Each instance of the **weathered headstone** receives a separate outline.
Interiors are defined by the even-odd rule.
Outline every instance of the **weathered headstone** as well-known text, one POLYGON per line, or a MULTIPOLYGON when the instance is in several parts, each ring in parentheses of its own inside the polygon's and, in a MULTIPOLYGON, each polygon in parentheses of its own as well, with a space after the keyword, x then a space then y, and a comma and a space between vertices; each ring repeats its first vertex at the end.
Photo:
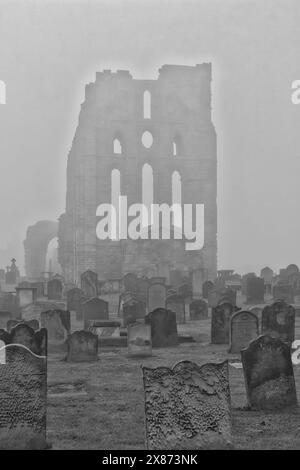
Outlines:
POLYGON ((290 347, 278 338, 273 338, 269 336, 261 336, 249 344, 248 348, 241 351, 242 362, 243 366, 247 395, 248 404, 252 409, 267 410, 272 410, 291 405, 296 405, 297 401, 295 384, 290 347))
POLYGON ((81 330, 82 331, 77 331, 68 336, 67 341, 67 355, 66 360, 70 362, 89 362, 98 360, 98 336, 89 331, 81 330))
POLYGON ((293 303, 294 302, 294 298, 293 287, 289 285, 287 281, 278 281, 276 285, 274 285, 273 290, 273 296, 274 300, 281 300, 285 301, 289 303, 293 303))
POLYGON ((47 284, 47 296, 49 300, 58 300, 62 299, 62 295, 63 287, 62 282, 60 279, 54 278, 50 280, 49 280, 47 284))
POLYGON ((240 351, 248 346, 250 342, 259 336, 259 321, 257 316, 253 313, 249 311, 241 310, 232 315, 230 319, 230 347, 229 352, 234 353, 239 353, 240 351))
POLYGON ((267 335, 274 337, 279 337, 281 340, 290 344, 294 341, 295 331, 295 310, 293 306, 288 304, 283 301, 279 301, 265 307, 262 312, 262 334, 267 335))
POLYGON ((31 287, 16 287, 17 296, 19 300, 19 304, 20 308, 24 307, 31 304, 35 302, 37 298, 37 288, 31 287))
POLYGON ((212 309, 211 328, 211 344, 229 344, 229 326, 230 318, 235 310, 233 305, 227 302, 217 306, 212 309))
POLYGON ((41 327, 47 329, 49 342, 60 342, 66 339, 70 332, 70 312, 61 310, 50 310, 41 313, 41 327))
POLYGON ((256 304, 263 303, 264 301, 264 297, 265 289, 264 280, 263 278, 255 277, 250 277, 246 279, 246 300, 247 304, 256 304))
POLYGON ((21 323, 26 325, 33 329, 35 331, 39 330, 39 324, 38 320, 34 319, 28 320, 16 319, 12 319, 7 321, 7 331, 10 332, 13 327, 21 323))
POLYGON ((208 280, 209 281, 205 281, 202 286, 202 294, 204 299, 208 299, 209 292, 213 290, 214 290, 214 285, 212 281, 208 280))
POLYGON ((121 336, 120 335, 121 324, 120 321, 110 320, 90 320, 88 328, 88 330, 94 334, 99 338, 105 338, 109 337, 113 338, 121 336))
POLYGON ((177 330, 176 317, 175 313, 164 308, 158 308, 151 312, 146 315, 145 319, 145 323, 151 325, 151 331, 152 345, 155 349, 157 347, 161 347, 176 346, 178 343, 178 335, 177 330))
POLYGON ((88 329, 90 322, 94 320, 109 320, 108 302, 98 298, 93 298, 88 300, 82 304, 84 321, 84 329, 88 329))
POLYGON ((34 331, 31 327, 24 323, 20 323, 11 328, 10 333, 4 330, 0 330, 0 339, 6 344, 18 344, 22 345, 26 347, 35 354, 39 356, 47 356, 47 331, 44 327, 40 330, 34 331))
POLYGON ((146 307, 144 303, 136 299, 131 299, 131 300, 123 304, 123 320, 125 328, 128 324, 134 323, 139 319, 145 318, 144 317, 146 313, 146 307))
POLYGON ((76 317, 78 320, 82 319, 83 315, 82 305, 87 299, 84 294, 83 290, 75 287, 67 291, 67 309, 70 311, 75 311, 76 313, 76 317))
POLYGON ((6 311, 0 311, 0 328, 2 329, 6 329, 7 325, 7 322, 12 319, 12 314, 10 312, 6 311))
POLYGON ((0 437, 1 441, 7 441, 9 448, 30 448, 30 443, 35 439, 42 440, 46 448, 46 415, 47 381, 47 369, 46 358, 37 356, 24 346, 11 344, 4 347, 1 351, 1 355, 5 354, 5 363, 0 363, 0 381, 2 385, 0 391, 0 437))
POLYGON ((97 297, 98 293, 98 274, 90 270, 88 270, 81 274, 81 288, 84 293, 85 297, 88 299, 92 298, 97 297))
POLYGON ((172 295, 166 298, 166 309, 169 310, 173 311, 176 315, 176 320, 178 324, 186 323, 185 322, 185 303, 183 298, 179 295, 172 295))
POLYGON ((147 449, 152 450, 189 450, 193 449, 202 450, 224 449, 232 447, 231 439, 230 394, 228 372, 228 361, 218 364, 205 364, 201 367, 191 361, 183 361, 176 364, 172 369, 165 367, 160 367, 153 369, 143 367, 143 377, 145 398, 146 431, 147 449))
POLYGON ((195 321, 193 320, 198 320, 207 319, 208 317, 208 306, 205 300, 201 299, 196 299, 191 302, 189 307, 190 315, 190 320, 195 321))
POLYGON ((0 311, 6 311, 11 313, 12 314, 12 318, 19 318, 20 316, 20 309, 17 295, 16 294, 8 293, 1 293, 0 296, 0 311))
POLYGON ((138 283, 138 279, 136 274, 134 273, 128 273, 124 275, 122 280, 124 291, 128 291, 135 292, 137 291, 138 283))
POLYGON ((152 354, 151 329, 151 325, 142 323, 137 323, 133 324, 129 324, 127 328, 127 334, 128 354, 131 356, 141 356, 145 357, 153 355, 152 354))
POLYGON ((151 283, 148 288, 148 311, 150 312, 158 308, 165 308, 166 306, 166 287, 164 283, 160 283, 156 282, 155 283, 151 283))

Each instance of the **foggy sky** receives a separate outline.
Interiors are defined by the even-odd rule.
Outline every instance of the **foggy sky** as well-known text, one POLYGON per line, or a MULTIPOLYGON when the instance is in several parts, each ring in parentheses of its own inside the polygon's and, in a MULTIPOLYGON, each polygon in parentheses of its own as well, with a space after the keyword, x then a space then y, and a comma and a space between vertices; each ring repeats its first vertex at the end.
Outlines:
POLYGON ((7 104, 0 107, 0 265, 5 265, 8 260, 1 252, 9 245, 9 258, 15 256, 21 269, 24 265, 22 244, 28 226, 42 219, 57 219, 64 210, 66 185, 66 161, 76 126, 86 83, 95 80, 95 72, 104 69, 129 69, 135 78, 156 78, 160 67, 165 63, 193 65, 206 61, 212 61, 213 85, 213 120, 217 133, 218 155, 218 268, 234 268, 239 271, 258 270, 266 265, 276 269, 293 262, 300 264, 300 151, 300 107, 291 103, 291 82, 300 78, 300 0, 174 0, 44 1, 0 1, 0 80, 5 80, 7 88, 7 104))

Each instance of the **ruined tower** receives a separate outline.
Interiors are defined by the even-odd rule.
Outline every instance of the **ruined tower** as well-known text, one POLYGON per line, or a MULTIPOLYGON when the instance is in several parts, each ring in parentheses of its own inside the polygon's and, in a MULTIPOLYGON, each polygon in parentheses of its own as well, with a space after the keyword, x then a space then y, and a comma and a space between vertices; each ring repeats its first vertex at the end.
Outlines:
POLYGON ((96 271, 100 279, 110 279, 120 277, 130 270, 149 275, 168 275, 169 270, 179 269, 191 273, 202 279, 215 277, 217 265, 217 219, 216 190, 217 180, 216 135, 211 118, 211 63, 193 66, 165 65, 159 70, 158 80, 136 80, 126 71, 120 70, 113 74, 109 69, 96 74, 96 81, 86 86, 84 102, 81 107, 78 125, 68 158, 66 209, 59 222, 59 260, 66 280, 77 281, 81 273, 88 269, 96 271), (172 204, 172 181, 178 179, 181 183, 181 204, 204 203, 204 248, 196 251, 185 251, 183 242, 176 240, 130 240, 126 241, 100 240, 96 237, 97 216, 96 211, 99 204, 112 202, 111 187, 114 170, 119 174, 121 190, 128 198, 128 205, 141 202, 143 197, 142 179, 153 178, 153 202, 172 204))

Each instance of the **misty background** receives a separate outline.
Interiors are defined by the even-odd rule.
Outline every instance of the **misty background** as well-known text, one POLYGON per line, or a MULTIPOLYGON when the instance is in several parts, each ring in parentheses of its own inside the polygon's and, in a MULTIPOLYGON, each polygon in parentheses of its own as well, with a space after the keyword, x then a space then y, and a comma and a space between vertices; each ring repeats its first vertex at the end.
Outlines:
POLYGON ((28 226, 42 219, 56 220, 64 210, 65 201, 67 156, 77 124, 85 84, 95 80, 95 72, 104 69, 128 69, 135 78, 157 78, 159 68, 165 63, 193 65, 207 61, 212 61, 213 121, 217 132, 218 156, 218 269, 233 268, 239 272, 256 271, 268 264, 274 270, 293 262, 300 265, 300 151, 300 107, 291 103, 291 82, 300 78, 300 0, 102 0, 94 1, 0 0, 0 79, 5 81, 7 88, 6 105, 0 105, 0 267, 4 267, 14 255, 22 272, 24 263, 23 243, 28 226))

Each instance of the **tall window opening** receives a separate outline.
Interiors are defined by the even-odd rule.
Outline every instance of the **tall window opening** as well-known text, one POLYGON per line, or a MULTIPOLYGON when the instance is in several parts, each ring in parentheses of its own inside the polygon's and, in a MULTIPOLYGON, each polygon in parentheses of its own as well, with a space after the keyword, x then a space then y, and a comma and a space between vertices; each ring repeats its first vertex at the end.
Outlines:
POLYGON ((147 89, 144 93, 143 98, 143 111, 144 119, 151 119, 151 95, 149 91, 147 89))
POLYGON ((117 155, 123 154, 122 153, 122 147, 121 143, 119 139, 115 138, 113 142, 113 153, 117 155))

